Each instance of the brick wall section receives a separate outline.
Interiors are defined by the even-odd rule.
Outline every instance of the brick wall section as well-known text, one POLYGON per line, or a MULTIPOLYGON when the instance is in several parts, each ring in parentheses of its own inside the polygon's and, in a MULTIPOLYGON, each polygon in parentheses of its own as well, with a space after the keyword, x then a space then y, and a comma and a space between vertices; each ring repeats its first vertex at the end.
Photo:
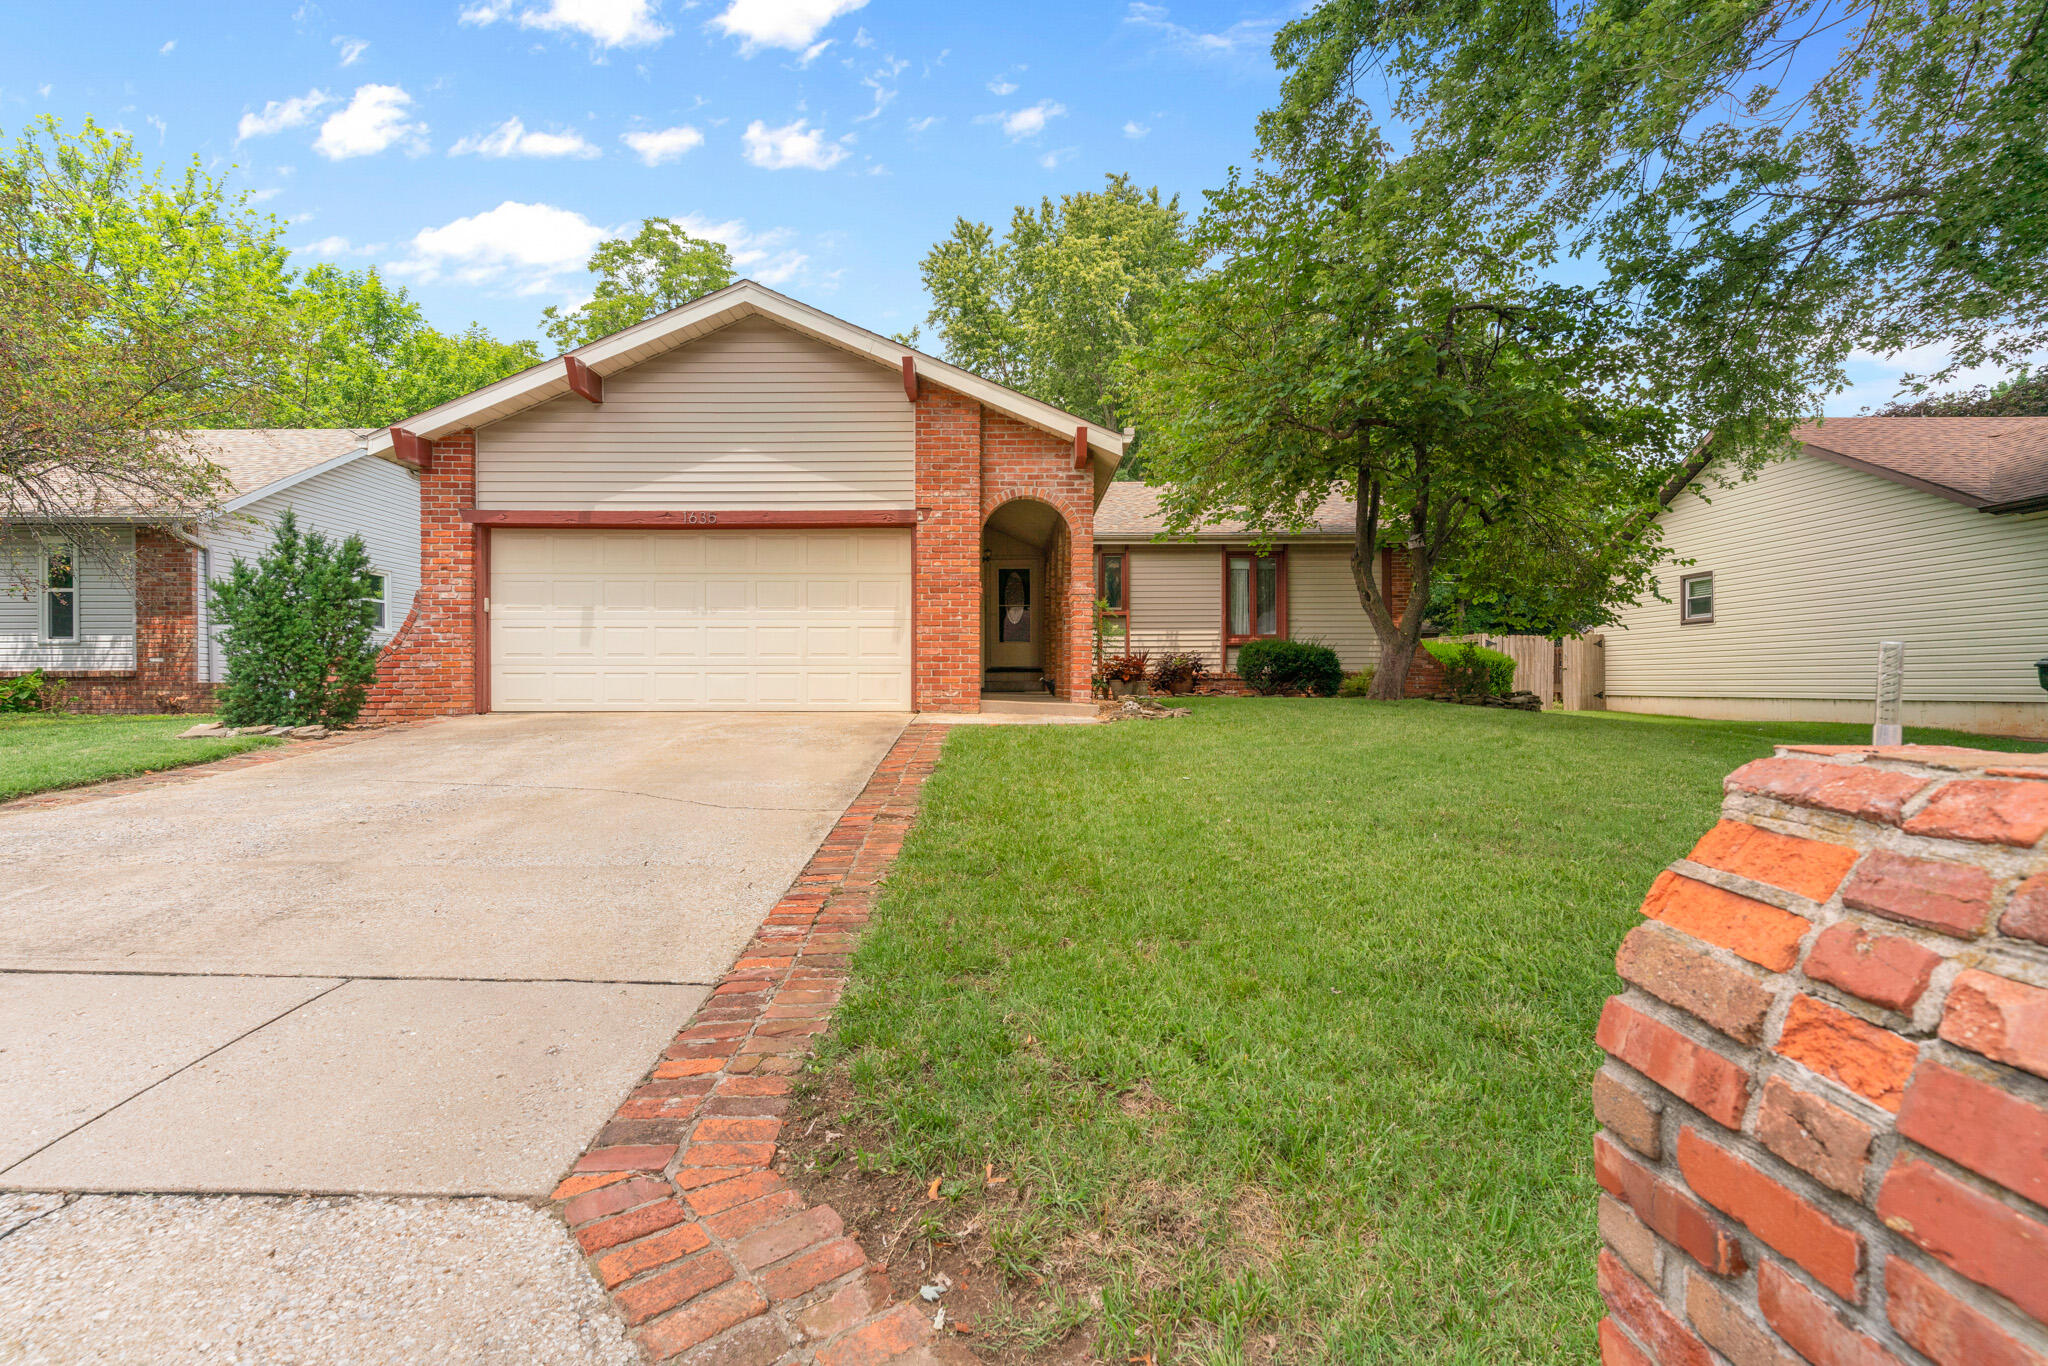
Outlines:
POLYGON ((1064 557, 1047 575, 1044 625, 1058 637, 1047 641, 1046 661, 1064 699, 1086 702, 1090 695, 1093 584, 1093 472, 1072 469, 1072 440, 1050 436, 925 380, 916 407, 916 629, 915 706, 922 711, 979 711, 982 682, 981 533, 987 518, 1005 503, 1024 497, 1056 508, 1065 520, 1064 557))
POLYGON ((70 710, 90 713, 151 714, 210 710, 215 686, 198 681, 198 554, 193 547, 162 531, 144 528, 135 533, 135 669, 122 672, 50 672, 66 681, 65 707, 70 710))
POLYGON ((1601 1250, 1597 1279, 1609 1313, 1598 1331, 1603 1362, 1694 1366, 1836 1366, 2048 1366, 2048 757, 1904 745, 1900 747, 1786 747, 1727 778, 1722 820, 1656 881, 1616 960, 1627 988, 1606 1003, 1596 1037, 1609 1058, 1593 1083, 1601 1250))
POLYGON ((462 519, 462 510, 474 506, 475 441, 473 432, 462 431, 434 442, 431 469, 421 475, 421 581, 411 612, 380 658, 378 675, 362 715, 367 723, 472 713, 475 709, 473 612, 478 531, 462 519))
MULTIPOLYGON (((1413 578, 1407 553, 1402 549, 1384 551, 1382 563, 1385 580, 1384 586, 1391 613, 1397 620, 1405 610, 1413 589, 1413 578)), ((1448 679, 1439 663, 1425 650, 1418 647, 1404 686, 1404 697, 1429 697, 1448 689, 1448 679)))
POLYGON ((846 983, 850 956, 880 880, 901 849, 923 782, 937 763, 947 729, 939 724, 908 727, 715 990, 553 1193, 557 1209, 648 1360, 699 1366, 945 1366, 972 1366, 972 1354, 934 1338, 929 1319, 912 1304, 891 1305, 889 1280, 828 1205, 811 1205, 773 1169, 793 1074, 801 1070, 846 983))

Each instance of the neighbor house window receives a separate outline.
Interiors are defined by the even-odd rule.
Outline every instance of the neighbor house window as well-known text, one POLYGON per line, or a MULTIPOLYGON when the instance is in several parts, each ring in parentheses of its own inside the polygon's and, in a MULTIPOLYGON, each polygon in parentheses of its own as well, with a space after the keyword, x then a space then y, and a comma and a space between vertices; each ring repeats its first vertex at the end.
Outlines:
POLYGON ((386 614, 385 577, 380 575, 369 575, 369 581, 372 586, 372 591, 365 600, 373 603, 375 610, 373 625, 376 630, 386 629, 386 614))
POLYGON ((1103 628, 1105 635, 1126 635, 1128 628, 1128 563, 1126 555, 1121 551, 1098 553, 1096 568, 1097 593, 1102 604, 1103 628))
POLYGON ((1226 645, 1259 638, 1283 637, 1286 633, 1286 562, 1283 550, 1262 556, 1246 552, 1228 552, 1225 557, 1225 625, 1226 645))
POLYGON ((1714 587, 1713 574, 1682 576, 1680 586, 1681 621, 1685 623, 1697 623, 1712 622, 1714 618, 1714 587))
POLYGON ((45 584, 43 592, 43 639, 52 642, 69 642, 77 639, 77 600, 75 555, 73 547, 67 544, 52 544, 45 547, 45 584))

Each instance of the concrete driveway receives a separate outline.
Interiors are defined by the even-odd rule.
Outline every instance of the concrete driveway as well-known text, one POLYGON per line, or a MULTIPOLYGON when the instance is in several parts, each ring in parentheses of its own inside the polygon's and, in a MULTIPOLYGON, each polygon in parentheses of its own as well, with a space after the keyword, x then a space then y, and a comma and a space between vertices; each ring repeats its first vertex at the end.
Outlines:
POLYGON ((455 720, 264 765, 80 804, 0 813, 0 1190, 543 1196, 731 960, 854 796, 905 721, 893 716, 506 715, 455 720))

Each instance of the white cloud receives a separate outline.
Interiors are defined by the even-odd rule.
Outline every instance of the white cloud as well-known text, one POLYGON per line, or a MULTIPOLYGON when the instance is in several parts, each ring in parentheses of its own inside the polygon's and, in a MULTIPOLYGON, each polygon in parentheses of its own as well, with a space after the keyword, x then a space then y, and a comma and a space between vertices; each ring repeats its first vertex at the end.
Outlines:
POLYGON ((513 116, 486 135, 461 138, 450 149, 450 155, 476 154, 489 158, 596 158, 601 152, 576 132, 544 132, 527 129, 520 118, 513 116))
POLYGON ((156 115, 147 115, 144 120, 159 133, 159 145, 164 143, 167 133, 167 125, 165 121, 156 115))
MULTIPOLYGON (((657 43, 672 32, 656 18, 656 0, 546 0, 518 11, 515 18, 520 27, 581 33, 602 48, 639 46, 657 43)), ((515 0, 478 0, 459 12, 460 23, 485 25, 514 18, 515 0)))
POLYGON ((331 40, 339 50, 339 65, 344 68, 352 65, 362 57, 370 45, 368 41, 356 38, 337 36, 331 40))
POLYGON ((858 27, 852 41, 857 48, 868 48, 875 46, 875 41, 868 33, 864 27, 858 27))
POLYGON ((785 283, 805 270, 809 257, 788 245, 796 235, 788 228, 776 228, 757 233, 750 231, 743 220, 710 221, 696 215, 684 215, 674 218, 675 222, 691 235, 726 245, 740 275, 771 286, 785 283))
POLYGON ((742 54, 750 56, 760 48, 771 47, 802 52, 814 45, 820 32, 837 17, 863 8, 868 0, 731 0, 727 8, 710 22, 725 34, 740 39, 742 54))
POLYGON ((1004 133, 1013 140, 1020 140, 1036 136, 1044 131, 1050 120, 1064 116, 1067 112, 1064 105, 1050 100, 1042 100, 1036 104, 1022 109, 978 116, 976 122, 994 122, 1000 125, 1004 133))
POLYGON ((160 55, 169 55, 175 48, 177 44, 177 40, 173 39, 167 41, 162 44, 159 50, 160 55))
POLYGON ((849 154, 845 144, 853 141, 850 133, 837 142, 828 142, 822 129, 809 129, 806 119, 800 118, 779 128, 768 128, 762 120, 751 121, 743 136, 747 160, 755 166, 772 170, 796 168, 826 170, 837 164, 849 154))
POLYGON ((394 85, 368 84, 357 89, 348 106, 325 119, 313 149, 325 157, 337 160, 376 154, 401 143, 414 152, 424 152, 426 126, 411 119, 409 112, 413 100, 402 88, 394 85))
POLYGON ((1020 88, 1014 83, 1004 78, 998 78, 988 82, 987 87, 990 93, 998 97, 1004 97, 1016 92, 1020 88))
POLYGON ((635 130, 622 134, 620 140, 648 166, 653 167, 678 159, 704 142, 704 135, 696 127, 682 125, 659 130, 635 130))
POLYGON ((266 136, 307 123, 318 110, 330 103, 333 97, 318 89, 312 89, 302 96, 267 103, 259 113, 244 113, 237 126, 237 142, 259 136, 266 136))
POLYGON ((922 133, 944 121, 942 116, 928 116, 920 118, 909 120, 906 126, 911 133, 916 134, 922 133))
POLYGON ((306 254, 333 257, 356 253, 356 249, 346 237, 336 235, 321 238, 302 249, 306 254))
POLYGON ((862 84, 873 92, 874 104, 868 112, 855 118, 854 122, 865 122, 878 117, 897 96, 896 78, 910 66, 908 62, 890 55, 882 66, 872 73, 862 77, 862 84))
POLYGON ((803 52, 797 60, 796 64, 799 69, 808 67, 837 40, 831 39, 823 39, 813 44, 803 52))
POLYGON ((1144 138, 1151 131, 1150 127, 1132 120, 1125 123, 1122 130, 1125 137, 1134 140, 1144 138))
POLYGON ((263 203, 277 196, 282 190, 278 187, 267 187, 250 192, 247 197, 250 203, 263 203))
POLYGON ((52 94, 53 86, 49 83, 42 83, 37 88, 38 97, 47 98, 52 94))
POLYGON ((426 283, 448 280, 474 286, 508 286, 523 296, 558 289, 558 277, 582 270, 595 247, 613 234, 613 230, 591 222, 580 213, 547 204, 507 200, 492 209, 420 231, 412 239, 408 256, 389 265, 392 274, 426 283))
POLYGON ((1262 60, 1271 45, 1277 24, 1270 21, 1241 20, 1219 33, 1202 32, 1169 21, 1169 9, 1161 5, 1133 0, 1126 13, 1124 23, 1133 30, 1151 35, 1163 49, 1191 58, 1217 58, 1257 54, 1262 60))
POLYGON ((1043 168, 1050 170, 1054 169, 1064 161, 1072 157, 1079 149, 1072 147, 1051 150, 1038 157, 1038 162, 1043 168))

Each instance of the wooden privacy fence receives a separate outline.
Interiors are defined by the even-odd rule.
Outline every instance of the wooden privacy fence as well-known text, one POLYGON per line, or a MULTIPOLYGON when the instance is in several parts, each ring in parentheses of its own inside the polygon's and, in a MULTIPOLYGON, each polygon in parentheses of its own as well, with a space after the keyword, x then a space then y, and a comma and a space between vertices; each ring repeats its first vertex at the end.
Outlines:
POLYGON ((1478 644, 1508 654, 1515 662, 1514 690, 1531 692, 1542 698, 1546 707, 1573 710, 1604 709, 1604 635, 1573 636, 1560 641, 1533 635, 1483 635, 1469 638, 1478 644))

